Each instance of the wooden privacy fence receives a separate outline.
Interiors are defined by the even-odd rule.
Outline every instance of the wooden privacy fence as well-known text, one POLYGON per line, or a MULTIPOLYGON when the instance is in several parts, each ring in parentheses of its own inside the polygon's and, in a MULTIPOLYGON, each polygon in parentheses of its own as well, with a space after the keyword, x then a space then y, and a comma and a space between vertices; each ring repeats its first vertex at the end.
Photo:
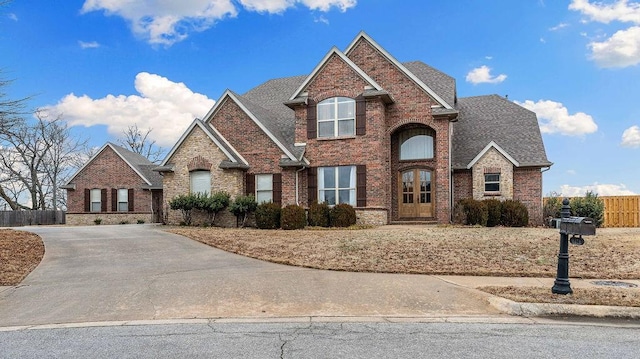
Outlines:
POLYGON ((603 196, 601 197, 597 197, 602 199, 604 203, 604 227, 640 227, 640 196, 603 196))
POLYGON ((65 224, 66 220, 66 212, 61 210, 20 210, 16 211, 0 211, 0 227, 10 227, 30 225, 42 225, 65 224))

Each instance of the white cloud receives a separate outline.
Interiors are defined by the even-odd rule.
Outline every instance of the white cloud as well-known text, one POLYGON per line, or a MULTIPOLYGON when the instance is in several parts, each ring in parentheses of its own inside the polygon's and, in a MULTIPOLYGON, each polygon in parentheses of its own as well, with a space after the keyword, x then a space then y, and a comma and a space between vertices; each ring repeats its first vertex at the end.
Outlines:
POLYGON ((135 77, 135 87, 140 95, 110 95, 97 99, 93 99, 86 95, 78 96, 71 94, 67 95, 54 106, 49 106, 46 110, 62 115, 68 122, 70 126, 81 126, 106 125, 110 134, 116 137, 121 137, 122 131, 134 124, 143 129, 152 128, 151 135, 158 145, 166 147, 172 146, 189 124, 197 117, 202 118, 216 102, 203 95, 193 92, 183 83, 177 83, 158 75, 141 72, 135 77))
POLYGON ((474 69, 469 72, 466 77, 466 81, 474 84, 485 83, 500 83, 504 81, 507 77, 504 73, 497 76, 492 76, 490 72, 492 69, 485 65, 482 66, 474 69))
MULTIPOLYGON (((103 11, 108 15, 113 15, 121 17, 130 23, 133 32, 137 35, 142 37, 152 44, 158 44, 168 46, 185 39, 190 32, 206 30, 222 19, 237 16, 238 12, 235 1, 229 0, 195 0, 181 1, 159 0, 85 0, 80 13, 103 11)), ((334 8, 343 12, 352 7, 356 6, 357 0, 238 0, 237 3, 246 10, 264 13, 281 13, 292 7, 300 4, 314 11, 326 12, 334 8)))
POLYGON ((616 32, 610 37, 600 42, 594 41, 587 45, 591 51, 591 57, 599 66, 607 68, 635 66, 640 62, 640 25, 640 3, 626 0, 620 0, 612 4, 592 3, 587 0, 573 0, 568 9, 578 11, 589 18, 588 20, 607 24, 613 21, 631 23, 635 25, 616 32))
POLYGON ((576 175, 577 172, 575 170, 571 169, 570 169, 566 171, 567 174, 572 175, 576 175))
POLYGON ((565 23, 561 23, 557 25, 548 29, 551 31, 556 31, 569 26, 569 24, 565 23))
POLYGON ((588 190, 600 196, 615 196, 636 195, 636 193, 630 190, 623 184, 600 184, 596 182, 592 185, 580 186, 562 185, 560 188, 560 192, 561 196, 566 197, 577 197, 584 196, 588 190))
POLYGON ((640 148, 640 126, 635 125, 623 131, 621 145, 625 147, 640 148))
POLYGON ((8 16, 8 18, 12 20, 17 22, 19 20, 16 14, 14 13, 9 13, 8 16))
POLYGON ((325 17, 321 15, 320 17, 314 18, 314 22, 317 23, 322 23, 328 25, 329 25, 329 20, 325 17))
POLYGON ((100 46, 100 44, 98 42, 94 41, 90 42, 78 41, 78 43, 82 49, 95 48, 101 47, 100 46))
POLYGON ((536 113, 541 131, 543 133, 559 133, 563 135, 574 136, 578 136, 596 132, 598 127, 591 116, 582 112, 578 112, 574 114, 569 114, 568 109, 561 103, 548 100, 541 100, 534 102, 529 99, 522 103, 515 101, 514 102, 536 113))

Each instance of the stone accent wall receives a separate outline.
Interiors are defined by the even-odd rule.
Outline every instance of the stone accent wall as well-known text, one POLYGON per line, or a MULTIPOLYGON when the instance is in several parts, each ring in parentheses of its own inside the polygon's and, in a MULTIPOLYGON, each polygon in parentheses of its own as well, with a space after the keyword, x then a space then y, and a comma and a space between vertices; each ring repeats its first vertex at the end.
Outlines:
MULTIPOLYGON (((218 167, 221 161, 227 159, 223 152, 216 146, 203 130, 196 126, 178 149, 174 153, 167 163, 174 164, 174 172, 164 174, 163 185, 165 215, 169 224, 178 224, 183 221, 181 213, 170 209, 168 204, 171 199, 180 194, 188 194, 190 189, 190 174, 188 165, 194 161, 203 162, 199 157, 205 158, 211 165, 211 193, 218 191, 227 191, 233 199, 236 195, 243 194, 244 187, 243 172, 239 170, 223 170, 218 167)), ((225 226, 235 226, 235 217, 230 213, 221 213, 215 224, 225 226)), ((195 211, 192 216, 194 224, 202 224, 206 222, 206 214, 195 211)))
POLYGON ((512 163, 498 151, 493 147, 486 152, 482 158, 475 163, 472 169, 473 187, 473 198, 477 200, 481 200, 489 198, 493 198, 501 200, 509 199, 513 199, 514 191, 513 169, 514 167, 512 163), (485 192, 485 174, 487 170, 491 173, 497 172, 494 170, 499 170, 500 176, 500 191, 497 193, 489 192, 485 192))
POLYGON ((368 208, 366 209, 356 209, 356 223, 362 225, 377 225, 375 226, 385 225, 389 223, 388 214, 388 210, 384 208, 377 209, 373 208, 368 208))
POLYGON ((543 224, 542 197, 542 173, 540 168, 516 168, 514 171, 514 194, 513 199, 520 201, 526 206, 529 212, 529 224, 533 226, 539 226, 543 224))
MULTIPOLYGON (((107 211, 95 214, 106 220, 107 216, 115 216, 114 223, 120 223, 119 217, 130 213, 150 215, 152 211, 152 192, 146 189, 147 183, 114 151, 108 145, 102 151, 75 176, 72 183, 76 185, 75 190, 67 190, 67 223, 70 223, 75 215, 85 213, 84 203, 85 199, 85 189, 106 189, 107 195, 106 202, 107 211), (112 188, 120 188, 133 189, 134 212, 112 212, 112 188)), ((87 224, 93 224, 92 218, 87 224)), ((85 223, 81 220, 79 224, 85 223)))
POLYGON ((101 219, 101 225, 126 224, 137 224, 139 219, 147 223, 153 223, 153 215, 148 213, 137 213, 133 212, 121 213, 110 213, 66 213, 66 225, 96 225, 94 221, 97 219, 101 219))

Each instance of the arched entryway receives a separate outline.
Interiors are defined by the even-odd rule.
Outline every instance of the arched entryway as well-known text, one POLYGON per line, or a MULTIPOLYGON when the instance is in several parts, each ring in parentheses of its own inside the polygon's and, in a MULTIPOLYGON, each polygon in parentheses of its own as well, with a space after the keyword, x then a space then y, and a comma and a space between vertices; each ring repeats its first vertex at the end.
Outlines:
POLYGON ((407 124, 397 129, 391 136, 392 149, 392 169, 394 193, 392 197, 394 213, 393 220, 422 220, 436 217, 435 209, 436 193, 434 186, 435 180, 435 131, 430 127, 420 124, 407 124))

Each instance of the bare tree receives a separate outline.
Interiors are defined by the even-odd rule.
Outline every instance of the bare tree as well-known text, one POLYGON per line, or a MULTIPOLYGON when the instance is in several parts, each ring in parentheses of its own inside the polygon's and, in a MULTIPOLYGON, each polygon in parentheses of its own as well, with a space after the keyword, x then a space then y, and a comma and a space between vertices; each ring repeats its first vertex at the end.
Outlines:
POLYGON ((138 128, 137 124, 134 124, 123 131, 124 137, 116 141, 128 149, 145 157, 152 162, 157 163, 161 161, 164 155, 164 149, 156 145, 156 141, 149 138, 149 134, 152 132, 152 128, 148 128, 145 132, 138 128))
MULTIPOLYGON (((26 108, 27 103, 31 97, 19 98, 21 99, 12 99, 8 98, 7 89, 13 81, 2 78, 3 72, 0 68, 0 139, 5 138, 8 131, 10 131, 16 126, 24 121, 24 117, 27 113, 26 108)), ((1 1, 0 6, 2 6, 1 1)))

